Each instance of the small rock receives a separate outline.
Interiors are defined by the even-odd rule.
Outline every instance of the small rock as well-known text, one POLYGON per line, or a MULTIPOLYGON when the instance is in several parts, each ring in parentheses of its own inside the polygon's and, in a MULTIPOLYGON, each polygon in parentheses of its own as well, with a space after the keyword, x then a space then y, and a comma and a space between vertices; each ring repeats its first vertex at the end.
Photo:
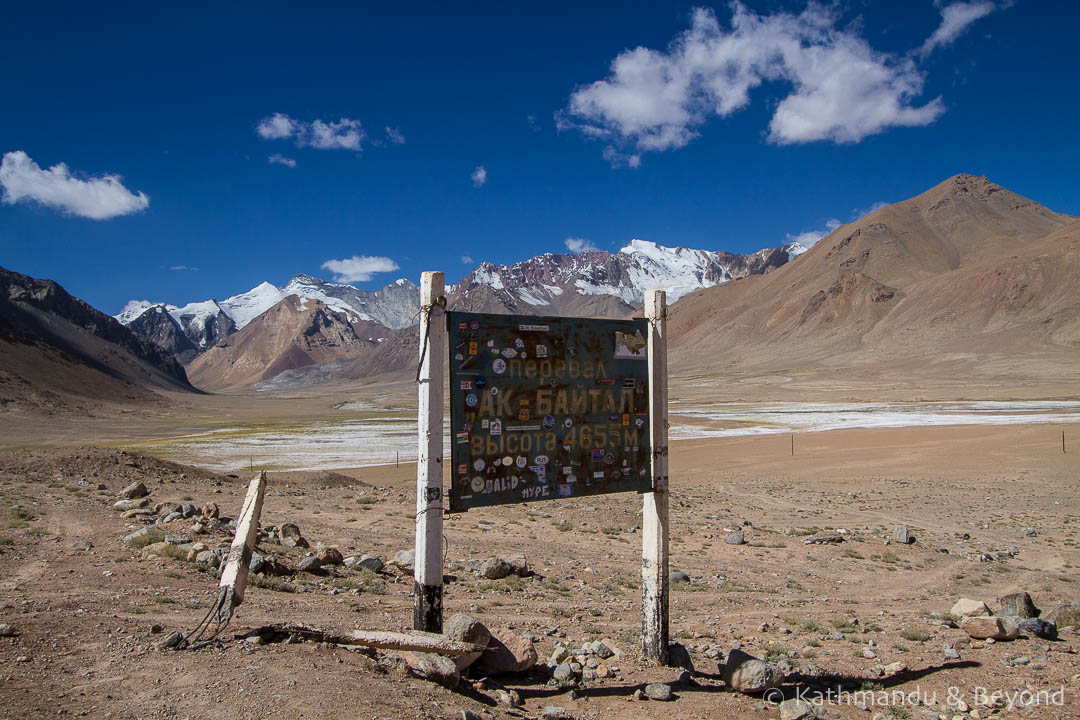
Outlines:
POLYGON ((164 515, 170 512, 179 512, 181 509, 181 504, 176 502, 167 501, 155 504, 153 510, 155 515, 164 515))
POLYGON ((745 537, 742 532, 732 532, 725 538, 724 543, 731 545, 742 545, 746 543, 745 537))
POLYGON ((756 694, 777 686, 783 681, 784 675, 777 667, 765 661, 752 656, 740 650, 732 650, 723 669, 723 679, 729 687, 745 694, 756 694))
POLYGON ((602 659, 607 659, 614 656, 614 651, 604 643, 598 640, 593 642, 591 646, 592 652, 593 654, 602 659))
POLYGON ((315 556, 309 556, 300 561, 299 567, 300 571, 312 573, 315 574, 322 570, 322 563, 319 557, 315 556))
POLYGON ((540 715, 541 720, 562 720, 568 717, 565 708, 558 706, 546 706, 541 710, 540 715))
POLYGON ((10 624, 5 623, 0 625, 0 637, 13 637, 17 635, 17 632, 14 627, 10 624))
POLYGON ((645 686, 644 693, 650 700, 663 701, 669 701, 674 698, 671 686, 666 683, 651 683, 645 686))
POLYGON ((597 666, 595 671, 598 678, 605 679, 609 678, 613 676, 612 670, 606 665, 602 664, 597 666))
POLYGON ((1017 592, 1002 597, 999 601, 1001 608, 1000 615, 1021 619, 1032 618, 1036 618, 1040 615, 1040 611, 1034 604, 1030 596, 1027 592, 1017 592))
POLYGON ((317 556, 322 566, 331 565, 341 565, 344 559, 341 552, 337 549, 333 547, 325 547, 320 550, 317 556))
POLYGON ((1019 625, 1014 619, 1005 617, 966 617, 959 625, 970 637, 977 639, 1012 640, 1018 637, 1020 633, 1019 625))
POLYGON ((991 616, 992 612, 985 602, 966 598, 962 598, 954 604, 949 613, 958 618, 991 616))
POLYGON ((187 535, 181 534, 170 534, 165 536, 164 542, 173 545, 180 545, 189 544, 192 540, 187 535))
POLYGON ((908 670, 908 666, 902 662, 897 661, 884 666, 882 669, 883 673, 887 676, 902 674, 908 670))
POLYGON ((691 672, 695 671, 692 659, 686 647, 681 642, 669 643, 668 650, 668 662, 669 666, 683 669, 691 672))
POLYGON ((206 518, 215 519, 219 517, 219 508, 215 503, 211 502, 205 504, 201 510, 201 515, 206 518))
POLYGON ((682 583, 689 582, 690 578, 688 574, 680 570, 676 570, 669 573, 669 582, 674 583, 682 583))
POLYGON ((165 636, 158 644, 159 649, 172 649, 178 647, 184 638, 182 633, 174 631, 165 636))
POLYGON ((120 497, 129 500, 146 497, 150 493, 142 482, 135 482, 123 489, 120 494, 120 497))
POLYGON ((1024 619, 1019 621, 1019 626, 1022 631, 1038 638, 1049 640, 1055 640, 1059 637, 1056 624, 1040 618, 1033 617, 1024 619))
POLYGON ((867 659, 876 659, 876 653, 869 648, 867 648, 862 651, 862 656, 867 659))
POLYGON ((143 542, 145 538, 152 537, 162 538, 161 531, 151 526, 148 526, 135 531, 129 534, 123 538, 123 542, 127 544, 134 544, 143 542))
POLYGON ((359 569, 366 569, 375 572, 380 572, 384 566, 384 562, 380 557, 373 555, 365 554, 359 558, 359 560, 355 562, 353 567, 359 569))
POLYGON ((842 534, 834 532, 825 532, 823 533, 819 533, 804 539, 803 543, 808 545, 815 544, 835 544, 844 542, 845 536, 842 534))
POLYGON ((633 700, 638 701, 645 699, 645 696, 643 692, 640 688, 634 690, 632 696, 633 700))
POLYGON ((200 553, 209 550, 209 547, 204 543, 194 543, 188 550, 186 557, 187 562, 197 562, 197 558, 200 553))
POLYGON ((94 545, 88 540, 77 540, 70 545, 70 548, 74 550, 85 551, 90 550, 94 545))
POLYGON ((780 705, 780 716, 781 720, 807 720, 815 717, 814 707, 809 703, 800 699, 791 699, 783 701, 780 705))
POLYGON ((515 690, 509 690, 500 688, 495 690, 495 697, 497 702, 502 705, 513 708, 519 708, 524 704, 520 693, 515 690))
POLYGON ((198 563, 205 564, 213 568, 217 568, 220 564, 220 558, 216 553, 210 550, 205 550, 197 553, 195 560, 198 563))
MULTIPOLYGON (((488 646, 491 636, 489 630, 481 623, 470 615, 459 613, 448 619, 443 628, 443 634, 452 639, 484 647, 488 646)), ((481 657, 484 651, 479 651, 456 657, 454 660, 459 670, 464 670, 481 657)))
POLYGON ((525 672, 533 667, 537 661, 537 655, 536 650, 531 641, 512 634, 500 631, 491 632, 491 638, 485 651, 475 663, 478 672, 483 675, 494 675, 525 672))
POLYGON ((123 499, 118 501, 113 504, 113 508, 116 510, 123 511, 146 508, 149 506, 150 502, 149 498, 141 498, 139 499, 123 499))
POLYGON ((478 572, 485 578, 495 580, 504 578, 512 573, 512 567, 507 561, 501 558, 492 557, 482 561, 478 567, 478 572))
POLYGON ((181 519, 185 516, 180 512, 173 511, 169 512, 160 519, 160 523, 164 524, 172 522, 181 519))
POLYGON ((915 537, 909 532, 909 527, 905 525, 901 525, 896 527, 893 532, 892 537, 893 542, 901 544, 913 544, 915 541, 915 537))
POLYGON ((953 646, 946 642, 947 643, 943 643, 943 656, 947 659, 959 659, 960 656, 953 646))
POLYGON ((1022 536, 1027 537, 1036 537, 1037 535, 1035 528, 1031 527, 1022 527, 1020 530, 1022 536))
POLYGON ((1074 602, 1064 602, 1042 617, 1048 622, 1052 622, 1059 628, 1080 625, 1080 603, 1074 602))
POLYGON ((256 574, 262 571, 266 564, 265 560, 258 552, 253 552, 249 564, 249 573, 256 574))
POLYGON ((302 537, 299 527, 294 523, 284 523, 278 530, 278 534, 280 538, 281 544, 287 547, 309 547, 308 542, 302 537))
POLYGON ((552 676, 556 681, 563 682, 573 679, 574 675, 573 671, 569 664, 565 663, 561 663, 555 666, 552 676))
POLYGON ((395 553, 392 559, 392 563, 401 569, 410 572, 413 570, 415 554, 415 550, 411 549, 401 550, 395 553))
POLYGON ((404 658, 412 673, 422 679, 434 682, 450 689, 456 688, 460 682, 460 672, 451 658, 432 653, 414 652, 405 652, 404 658))
POLYGON ((186 518, 192 518, 198 514, 198 509, 194 504, 186 503, 181 506, 180 513, 181 517, 186 518))

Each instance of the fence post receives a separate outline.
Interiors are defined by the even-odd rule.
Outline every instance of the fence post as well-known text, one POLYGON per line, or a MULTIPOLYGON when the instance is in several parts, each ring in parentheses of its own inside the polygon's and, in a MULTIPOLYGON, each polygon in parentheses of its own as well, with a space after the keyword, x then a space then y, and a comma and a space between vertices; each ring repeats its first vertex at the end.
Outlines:
POLYGON ((443 527, 442 479, 444 378, 443 365, 446 342, 444 275, 440 272, 423 272, 420 289, 420 351, 418 379, 418 446, 414 573, 414 608, 413 629, 438 633, 442 633, 443 561, 442 535, 443 527))
POLYGON ((664 665, 668 664, 669 642, 669 586, 668 563, 669 524, 668 503, 668 450, 666 292, 658 290, 650 290, 645 293, 645 316, 649 320, 648 341, 649 387, 650 395, 649 424, 652 453, 651 467, 653 491, 643 494, 642 611, 642 648, 645 659, 664 665))

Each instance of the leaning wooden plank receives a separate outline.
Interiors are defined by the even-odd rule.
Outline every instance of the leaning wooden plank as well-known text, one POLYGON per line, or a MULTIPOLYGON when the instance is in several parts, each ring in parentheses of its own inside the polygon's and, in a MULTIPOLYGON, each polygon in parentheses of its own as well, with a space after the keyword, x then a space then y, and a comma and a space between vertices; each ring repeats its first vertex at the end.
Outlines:
POLYGON ((237 524, 237 528, 218 587, 227 592, 227 601, 219 611, 222 616, 231 617, 232 610, 242 603, 248 577, 251 559, 257 537, 266 484, 266 471, 261 471, 250 483, 237 524))
POLYGON ((452 656, 459 656, 486 650, 482 646, 455 640, 439 634, 418 632, 404 633, 398 632, 343 629, 320 629, 294 624, 273 624, 252 630, 248 635, 267 635, 273 633, 291 634, 304 639, 343 645, 358 645, 387 650, 412 651, 428 652, 452 656))

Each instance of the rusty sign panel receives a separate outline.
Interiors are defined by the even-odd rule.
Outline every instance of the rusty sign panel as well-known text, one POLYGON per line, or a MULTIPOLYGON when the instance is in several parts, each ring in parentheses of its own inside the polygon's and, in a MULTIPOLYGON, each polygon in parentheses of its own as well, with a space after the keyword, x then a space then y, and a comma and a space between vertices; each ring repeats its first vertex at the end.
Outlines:
POLYGON ((461 512, 473 507, 628 491, 650 492, 648 412, 647 320, 609 320, 448 312, 452 464, 450 512, 461 512))

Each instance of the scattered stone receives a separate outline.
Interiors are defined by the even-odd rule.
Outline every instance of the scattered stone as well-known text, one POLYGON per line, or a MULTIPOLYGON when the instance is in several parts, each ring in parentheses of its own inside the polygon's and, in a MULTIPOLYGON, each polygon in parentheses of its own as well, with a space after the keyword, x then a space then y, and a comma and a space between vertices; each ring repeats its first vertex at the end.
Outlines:
POLYGON ((214 503, 209 501, 201 510, 201 515, 206 518, 215 519, 219 517, 219 507, 214 503))
POLYGON ((1027 537, 1036 537, 1037 535, 1035 528, 1031 527, 1022 527, 1020 530, 1022 536, 1027 537))
POLYGON ((184 518, 183 514, 180 512, 173 511, 168 513, 161 518, 159 522, 161 524, 165 524, 184 518))
POLYGON ((172 649, 178 647, 184 638, 182 633, 174 631, 165 636, 158 644, 159 649, 172 649))
POLYGON ((568 663, 559 663, 554 670, 552 676, 556 681, 563 682, 571 680, 574 678, 574 673, 571 667, 568 663))
POLYGON ((0 637, 13 637, 17 635, 17 632, 14 627, 10 624, 5 623, 0 625, 0 637))
POLYGON ((992 612, 985 602, 966 598, 960 598, 954 605, 950 611, 951 615, 958 618, 991 616, 992 612))
POLYGON ((887 676, 891 676, 901 674, 908 670, 908 666, 902 662, 898 661, 884 666, 882 669, 883 673, 887 676))
POLYGON ((321 566, 330 565, 341 565, 344 559, 341 552, 337 549, 333 547, 324 547, 318 552, 317 556, 320 561, 321 566))
POLYGON ((74 550, 86 551, 91 549, 94 545, 88 540, 77 540, 70 545, 70 548, 74 550))
POLYGON ((909 527, 905 525, 902 525, 895 528, 892 535, 892 541, 901 544, 913 544, 915 541, 915 537, 909 532, 909 527))
POLYGON ((808 545, 815 544, 831 544, 842 543, 845 539, 845 535, 835 532, 825 532, 816 534, 804 539, 803 543, 808 545))
POLYGON ((1005 617, 966 617, 959 625, 970 637, 977 639, 1012 640, 1019 636, 1020 630, 1018 623, 1014 619, 1005 617))
POLYGON ((1060 628, 1080 625, 1080 603, 1074 602, 1067 602, 1060 604, 1042 618, 1053 623, 1060 628))
POLYGON ((181 507, 180 513, 183 518, 192 518, 198 514, 198 509, 195 505, 188 503, 184 503, 181 507))
POLYGON ((808 720, 815 717, 815 711, 813 706, 809 703, 800 699, 792 699, 783 701, 780 705, 780 716, 781 720, 808 720))
POLYGON ((170 534, 165 536, 164 542, 173 545, 183 545, 188 544, 192 541, 189 536, 182 534, 170 534))
POLYGON ((537 654, 532 642, 527 639, 501 631, 491 632, 491 637, 487 648, 475 664, 477 671, 484 675, 496 675, 525 672, 533 667, 537 661, 537 654))
POLYGON ((669 582, 674 583, 682 583, 689 582, 690 578, 688 574, 680 570, 676 570, 669 573, 669 582))
POLYGON ((145 485, 141 482, 135 482, 123 489, 120 494, 120 497, 128 500, 142 498, 148 496, 149 492, 145 485))
POLYGON ((282 545, 289 547, 300 547, 304 548, 309 547, 309 543, 302 537, 298 526, 294 523, 284 523, 278 530, 278 534, 282 545))
POLYGON ((1059 637, 1056 624, 1040 618, 1034 617, 1020 620, 1018 624, 1022 631, 1038 638, 1049 640, 1055 640, 1059 637))
POLYGON ((776 666, 736 649, 731 651, 722 672, 725 683, 734 690, 747 694, 756 694, 777 686, 784 680, 784 675, 776 666))
POLYGON ((125 499, 119 500, 113 504, 113 508, 120 511, 125 511, 146 508, 149 506, 150 502, 149 498, 140 498, 138 499, 125 499))
POLYGON ((742 545, 746 543, 745 537, 742 532, 733 532, 725 538, 725 543, 731 545, 742 545))
POLYGON ((415 558, 415 549, 408 549, 406 550, 401 550, 395 553, 391 562, 399 568, 405 571, 412 572, 415 558))
POLYGON ((603 642, 598 640, 593 642, 591 646, 593 654, 602 659, 607 659, 612 657, 616 654, 612 649, 603 642))
POLYGON ((322 563, 319 557, 315 556, 309 556, 300 561, 299 567, 300 571, 312 573, 315 574, 322 570, 322 563))
POLYGON ((558 706, 546 706, 541 710, 540 715, 541 720, 563 720, 568 717, 565 708, 558 706))
POLYGON ((209 550, 209 547, 204 543, 193 543, 188 550, 186 557, 187 562, 197 562, 197 558, 200 553, 209 550))
POLYGON ((669 665, 673 667, 681 668, 690 672, 694 672, 694 667, 692 659, 686 647, 681 642, 669 643, 668 649, 669 665))
POLYGON ((485 578, 495 580, 504 578, 511 574, 512 570, 511 566, 506 560, 496 557, 492 557, 482 561, 478 567, 478 572, 485 578))
POLYGON ((256 574, 264 570, 266 563, 265 559, 257 552, 253 552, 249 564, 249 573, 256 574))
POLYGON ((643 692, 640 688, 634 690, 632 696, 633 700, 638 701, 645 699, 645 696, 643 692))
POLYGON ((438 684, 450 689, 455 689, 460 682, 460 672, 452 659, 438 654, 419 652, 404 652, 404 658, 411 672, 418 677, 438 684))
POLYGON ((196 563, 205 564, 213 568, 217 568, 220 564, 220 558, 216 553, 210 550, 205 550, 198 553, 195 559, 196 563))
POLYGON ((135 544, 143 542, 145 538, 151 538, 153 537, 162 538, 161 531, 152 526, 148 526, 135 531, 129 534, 122 539, 125 544, 135 544))
POLYGON ((943 645, 943 655, 945 659, 959 659, 960 655, 953 646, 946 642, 943 645))
POLYGON ((513 708, 518 708, 523 706, 523 699, 518 691, 510 689, 509 690, 500 688, 495 690, 496 701, 502 705, 513 708))
POLYGON ((1017 592, 1002 597, 999 601, 1001 607, 1000 614, 1006 616, 1022 619, 1032 618, 1036 618, 1040 615, 1040 611, 1034 604, 1030 596, 1027 592, 1017 592))
POLYGON ((595 670, 597 677, 602 679, 606 679, 612 677, 613 673, 611 669, 606 665, 600 663, 595 670))
MULTIPOLYGON (((490 631, 481 623, 470 615, 459 613, 451 617, 444 625, 443 634, 449 638, 481 646, 487 647, 491 638, 490 631)), ((459 670, 464 670, 478 660, 484 651, 478 651, 455 658, 455 664, 459 670)))
POLYGON ((520 577, 526 577, 531 574, 525 554, 517 554, 505 559, 511 567, 512 573, 520 577))
POLYGON ((170 512, 179 512, 181 509, 181 504, 176 502, 167 501, 155 504, 153 510, 155 515, 164 515, 170 512))
POLYGON ((666 683, 651 683, 645 686, 644 693, 650 700, 663 701, 669 701, 674 699, 673 693, 671 687, 666 683))
POLYGON ((354 568, 365 569, 375 572, 380 572, 384 566, 384 562, 380 557, 373 555, 365 554, 358 559, 353 565, 354 568))
POLYGON ((862 656, 867 659, 876 659, 876 654, 873 650, 869 648, 865 648, 862 652, 862 656))
POLYGON ((484 720, 483 716, 479 714, 469 710, 463 709, 459 715, 460 720, 484 720))

